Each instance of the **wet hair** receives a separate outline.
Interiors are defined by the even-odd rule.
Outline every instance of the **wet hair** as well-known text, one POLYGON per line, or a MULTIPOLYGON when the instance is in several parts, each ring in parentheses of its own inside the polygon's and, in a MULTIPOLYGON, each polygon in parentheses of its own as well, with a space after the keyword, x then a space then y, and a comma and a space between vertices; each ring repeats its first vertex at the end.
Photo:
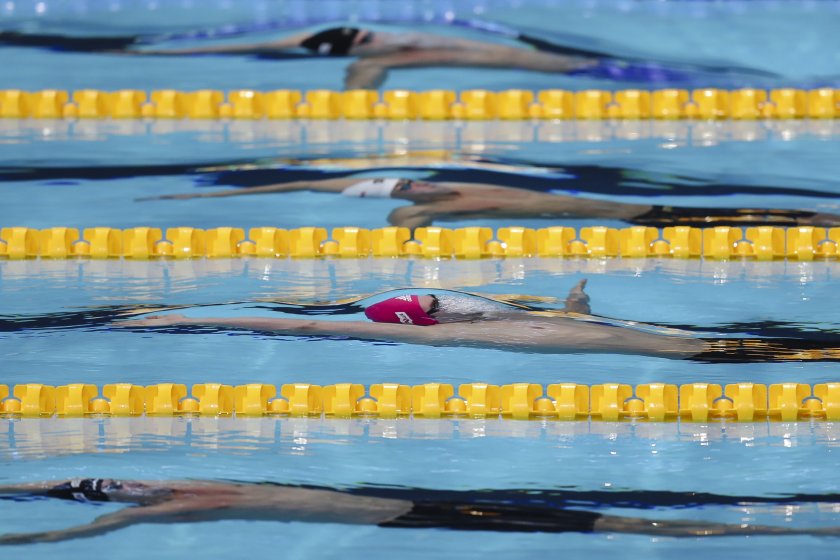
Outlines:
POLYGON ((432 303, 430 308, 427 312, 427 314, 432 315, 436 313, 440 310, 440 303, 437 297, 433 294, 426 294, 432 298, 432 303))
MULTIPOLYGON (((327 56, 346 56, 354 45, 354 42, 362 30, 358 28, 350 27, 332 28, 324 30, 314 34, 303 40, 300 44, 301 47, 308 50, 312 53, 327 56)), ((370 34, 362 42, 368 42, 370 38, 370 34)))

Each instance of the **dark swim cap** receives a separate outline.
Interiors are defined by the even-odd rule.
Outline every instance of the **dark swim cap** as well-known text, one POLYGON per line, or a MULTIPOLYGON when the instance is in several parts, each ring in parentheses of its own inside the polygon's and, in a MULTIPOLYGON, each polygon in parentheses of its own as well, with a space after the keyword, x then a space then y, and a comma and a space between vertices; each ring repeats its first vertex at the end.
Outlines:
POLYGON ((53 498, 66 499, 80 501, 110 501, 109 497, 103 490, 103 479, 83 479, 81 480, 73 480, 56 486, 47 490, 46 495, 53 498))
POLYGON ((350 27, 343 28, 330 28, 317 33, 303 40, 300 44, 301 47, 310 51, 315 54, 327 56, 343 56, 347 55, 361 29, 350 27))

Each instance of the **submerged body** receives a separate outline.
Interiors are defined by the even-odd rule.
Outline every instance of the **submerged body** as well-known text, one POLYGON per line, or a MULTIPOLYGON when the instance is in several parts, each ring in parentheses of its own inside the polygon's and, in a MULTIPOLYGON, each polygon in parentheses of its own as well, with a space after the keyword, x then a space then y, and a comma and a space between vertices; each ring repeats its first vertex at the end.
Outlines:
POLYGON ((735 525, 697 521, 665 521, 609 515, 587 510, 493 501, 477 493, 469 500, 442 499, 431 492, 418 491, 412 499, 380 491, 378 497, 324 488, 306 488, 286 485, 207 481, 123 481, 112 479, 78 479, 65 482, 49 481, 0 487, 0 496, 25 497, 45 497, 91 502, 121 502, 135 506, 101 516, 90 523, 60 530, 20 534, 0 534, 0 544, 25 544, 63 541, 96 536, 137 524, 150 523, 189 523, 228 520, 334 523, 400 528, 533 532, 624 533, 679 537, 747 535, 838 535, 838 528, 796 529, 743 524, 735 525))
POLYGON ((299 181, 205 193, 188 193, 154 197, 161 199, 211 198, 306 191, 341 194, 348 197, 367 198, 388 198, 411 201, 413 205, 398 207, 389 214, 388 221, 392 225, 411 228, 429 226, 436 222, 484 219, 607 219, 654 227, 681 225, 709 227, 726 225, 733 226, 752 224, 782 226, 840 226, 840 215, 800 210, 756 208, 703 208, 633 204, 489 184, 420 181, 401 178, 360 179, 356 178, 337 178, 312 181, 299 181))
POLYGON ((688 358, 707 350, 706 342, 699 339, 662 335, 605 324, 582 321, 575 318, 533 316, 521 311, 513 311, 509 315, 464 322, 444 323, 425 328, 407 324, 388 324, 357 321, 330 321, 249 317, 231 318, 189 318, 182 315, 153 316, 146 319, 124 321, 115 325, 150 327, 177 325, 215 326, 273 332, 278 334, 328 336, 352 336, 372 340, 443 346, 457 346, 487 348, 534 353, 610 353, 644 355, 669 358, 688 358))
POLYGON ((582 75, 595 78, 642 82, 683 83, 703 76, 707 81, 717 75, 733 75, 748 79, 776 77, 772 72, 735 66, 658 62, 589 49, 559 44, 510 29, 503 33, 505 42, 461 38, 429 32, 389 32, 352 27, 341 27, 287 37, 279 40, 240 45, 178 49, 163 49, 132 51, 143 54, 172 55, 197 54, 256 54, 270 58, 274 55, 281 59, 285 52, 303 49, 308 53, 324 56, 349 56, 358 58, 346 69, 345 84, 346 89, 375 89, 381 87, 391 69, 442 67, 513 69, 537 72, 582 75))
POLYGON ((623 80, 639 82, 680 83, 703 78, 706 82, 718 75, 732 75, 745 79, 776 77, 773 73, 755 69, 716 65, 658 62, 559 44, 510 29, 502 31, 504 42, 461 38, 429 32, 389 32, 351 27, 338 27, 256 43, 168 49, 150 48, 146 45, 155 38, 139 36, 107 37, 85 37, 9 32, 0 32, 0 44, 46 48, 75 52, 104 52, 138 55, 251 55, 263 58, 293 58, 301 56, 349 56, 357 59, 347 67, 344 84, 347 89, 376 89, 384 83, 390 70, 407 68, 454 67, 513 69, 547 73, 579 74, 594 78, 623 80))

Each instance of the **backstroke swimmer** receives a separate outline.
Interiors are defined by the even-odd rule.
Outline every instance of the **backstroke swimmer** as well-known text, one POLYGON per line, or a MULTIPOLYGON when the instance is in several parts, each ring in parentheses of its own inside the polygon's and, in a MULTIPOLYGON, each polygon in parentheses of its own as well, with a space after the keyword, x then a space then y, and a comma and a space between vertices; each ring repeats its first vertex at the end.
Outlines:
POLYGON ((351 56, 357 59, 348 66, 344 84, 347 89, 376 89, 385 82, 389 70, 407 68, 450 67, 499 68, 588 76, 598 78, 665 83, 689 82, 697 72, 707 81, 714 75, 739 76, 744 79, 775 77, 772 73, 752 69, 685 63, 658 63, 586 49, 564 46, 508 29, 503 35, 516 44, 504 44, 423 32, 388 32, 347 26, 329 28, 321 31, 299 34, 277 40, 245 44, 173 49, 141 49, 144 37, 138 36, 114 37, 74 37, 55 35, 0 32, 0 44, 42 47, 79 52, 108 52, 121 54, 182 56, 189 55, 253 55, 265 58, 283 58, 304 55, 336 57, 351 56))
POLYGON ((588 296, 584 290, 587 280, 582 280, 570 290, 563 311, 539 311, 486 298, 455 292, 421 295, 402 295, 390 298, 367 307, 364 312, 369 321, 336 321, 251 317, 192 318, 177 314, 157 315, 110 323, 114 327, 156 327, 203 326, 227 329, 241 329, 295 336, 347 336, 378 341, 439 346, 488 348, 519 352, 556 354, 567 353, 611 353, 713 362, 747 363, 751 362, 818 361, 840 361, 840 350, 823 342, 789 338, 695 338, 651 325, 592 316, 588 296))
POLYGON ((756 225, 840 227, 840 215, 835 214, 789 209, 709 208, 632 204, 497 185, 476 183, 432 182, 401 178, 344 178, 298 181, 204 193, 185 193, 146 198, 140 200, 180 200, 308 191, 340 194, 351 198, 389 198, 409 201, 414 204, 394 209, 387 218, 391 225, 411 228, 428 226, 436 222, 482 219, 609 219, 653 227, 681 225, 698 227, 756 225))
POLYGON ((416 490, 410 498, 395 491, 390 498, 380 490, 376 496, 324 488, 301 487, 270 483, 247 483, 216 481, 136 481, 88 478, 63 482, 49 481, 35 483, 0 486, 0 495, 22 500, 42 497, 90 502, 113 502, 133 505, 119 511, 102 515, 90 523, 52 531, 0 535, 0 544, 6 545, 57 542, 97 536, 139 524, 191 523, 230 520, 331 523, 399 528, 562 533, 618 533, 668 537, 701 537, 778 535, 839 536, 840 527, 801 529, 756 525, 715 523, 702 521, 660 520, 602 514, 594 511, 489 500, 479 492, 468 493, 459 501, 441 499, 432 491, 416 490))

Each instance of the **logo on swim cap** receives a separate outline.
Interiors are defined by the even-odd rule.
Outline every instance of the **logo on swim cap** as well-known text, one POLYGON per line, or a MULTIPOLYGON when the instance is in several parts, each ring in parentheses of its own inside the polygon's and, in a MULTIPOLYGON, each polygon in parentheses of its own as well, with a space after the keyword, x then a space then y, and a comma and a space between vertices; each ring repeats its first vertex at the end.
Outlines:
POLYGON ((414 324, 411 318, 404 312, 400 311, 396 311, 395 314, 399 319, 400 323, 407 324, 414 324))
POLYGON ((385 323, 393 323, 408 324, 426 326, 438 324, 438 321, 431 316, 424 310, 420 304, 418 296, 408 295, 394 297, 370 306, 365 310, 365 314, 371 321, 385 323))
POLYGON ((400 180, 393 178, 375 178, 358 182, 346 188, 342 191, 342 195, 350 197, 362 197, 385 198, 391 197, 394 190, 400 180))

